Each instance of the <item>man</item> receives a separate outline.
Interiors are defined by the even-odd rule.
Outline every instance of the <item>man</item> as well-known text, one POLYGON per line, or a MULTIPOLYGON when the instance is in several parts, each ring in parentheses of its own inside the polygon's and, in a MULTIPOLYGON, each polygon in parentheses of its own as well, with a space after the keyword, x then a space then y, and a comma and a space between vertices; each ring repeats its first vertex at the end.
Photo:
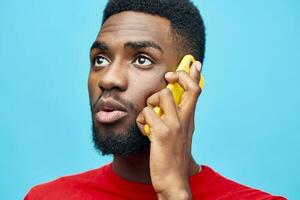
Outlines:
POLYGON ((191 146, 194 129, 194 116, 197 100, 201 92, 199 85, 201 68, 203 62, 205 47, 205 34, 203 21, 196 7, 189 0, 110 0, 105 8, 102 26, 90 52, 91 66, 88 84, 93 126, 93 137, 96 148, 104 155, 113 154, 113 162, 100 168, 76 175, 68 176, 34 187, 25 198, 29 200, 42 199, 70 199, 75 200, 100 199, 200 199, 204 200, 219 199, 283 199, 285 198, 272 196, 264 192, 247 187, 226 179, 206 166, 201 166, 196 163, 191 154, 191 146), (192 54, 198 61, 191 66, 190 73, 180 72, 174 72, 181 59, 185 54, 192 54), (185 90, 180 104, 176 107, 170 90, 165 88, 168 83, 179 83, 185 90), (152 109, 157 106, 162 108, 164 115, 160 118, 152 109), (150 125, 150 134, 148 139, 144 130, 145 123, 150 125))

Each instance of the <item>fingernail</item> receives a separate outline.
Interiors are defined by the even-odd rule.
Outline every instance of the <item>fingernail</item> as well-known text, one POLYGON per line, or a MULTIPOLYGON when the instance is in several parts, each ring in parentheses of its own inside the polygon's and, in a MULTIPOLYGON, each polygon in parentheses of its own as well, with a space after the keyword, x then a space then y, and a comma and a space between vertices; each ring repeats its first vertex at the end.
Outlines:
POLYGON ((200 73, 202 65, 199 61, 196 61, 196 68, 200 73))
POLYGON ((136 119, 136 121, 141 123, 143 119, 141 114, 139 114, 136 119))
POLYGON ((168 76, 168 77, 172 75, 174 73, 172 72, 168 72, 164 75, 167 76, 168 76))

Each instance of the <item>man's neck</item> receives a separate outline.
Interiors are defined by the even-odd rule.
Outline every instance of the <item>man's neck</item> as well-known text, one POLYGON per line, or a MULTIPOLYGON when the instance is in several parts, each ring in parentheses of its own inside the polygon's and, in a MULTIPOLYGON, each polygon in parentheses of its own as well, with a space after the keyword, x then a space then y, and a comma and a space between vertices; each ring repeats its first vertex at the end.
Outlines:
MULTIPOLYGON (((125 179, 132 182, 137 182, 142 183, 151 184, 150 170, 149 165, 149 152, 141 154, 128 156, 124 156, 114 155, 113 161, 112 164, 112 168, 115 173, 125 179)), ((193 175, 200 171, 201 171, 201 166, 198 165, 192 157, 191 158, 189 168, 189 176, 193 175)))

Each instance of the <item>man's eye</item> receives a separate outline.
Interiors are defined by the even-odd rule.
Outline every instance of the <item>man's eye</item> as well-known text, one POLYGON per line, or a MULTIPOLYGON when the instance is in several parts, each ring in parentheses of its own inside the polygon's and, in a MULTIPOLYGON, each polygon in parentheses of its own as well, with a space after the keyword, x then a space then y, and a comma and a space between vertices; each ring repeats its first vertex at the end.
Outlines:
POLYGON ((134 62, 133 64, 139 65, 146 66, 153 64, 153 62, 151 60, 144 56, 141 56, 137 57, 137 58, 134 62))
POLYGON ((98 56, 95 58, 94 65, 96 67, 104 67, 108 65, 109 65, 109 61, 104 57, 102 56, 98 56))

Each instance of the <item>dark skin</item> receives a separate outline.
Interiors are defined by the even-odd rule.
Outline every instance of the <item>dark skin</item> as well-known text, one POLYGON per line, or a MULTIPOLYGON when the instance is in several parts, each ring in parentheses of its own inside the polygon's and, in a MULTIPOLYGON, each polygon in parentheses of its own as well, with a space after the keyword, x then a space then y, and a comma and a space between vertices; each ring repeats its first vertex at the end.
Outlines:
POLYGON ((201 92, 199 85, 201 63, 195 62, 191 68, 190 75, 183 72, 174 72, 182 57, 180 49, 172 37, 170 21, 162 17, 136 12, 127 11, 111 16, 103 25, 91 50, 91 68, 88 83, 90 102, 94 103, 103 91, 107 94, 111 91, 117 92, 119 96, 133 103, 139 111, 137 115, 130 113, 119 124, 118 122, 108 125, 98 124, 104 132, 112 129, 120 132, 128 127, 134 121, 144 135, 143 127, 147 122, 151 128, 151 144, 148 151, 136 155, 124 156, 113 155, 113 171, 122 177, 133 182, 151 183, 159 199, 191 199, 191 193, 188 181, 188 177, 200 171, 200 167, 193 159, 191 153, 191 145, 194 128, 194 113, 198 97, 201 92), (178 82, 185 90, 181 103, 177 108, 174 102, 170 91, 165 88, 168 82, 173 83, 178 82), (164 116, 160 118, 153 111, 154 106, 160 106, 164 112, 164 116), (165 74, 172 71, 175 73, 165 74))

